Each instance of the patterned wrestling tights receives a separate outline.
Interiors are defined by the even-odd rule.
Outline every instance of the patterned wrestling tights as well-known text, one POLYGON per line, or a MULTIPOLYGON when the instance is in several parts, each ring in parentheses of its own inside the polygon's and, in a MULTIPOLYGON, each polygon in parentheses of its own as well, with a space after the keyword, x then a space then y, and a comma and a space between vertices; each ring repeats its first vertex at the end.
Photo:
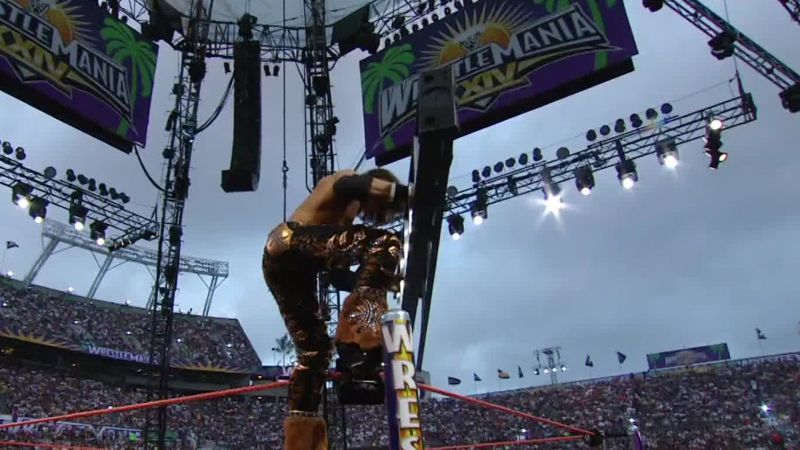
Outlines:
POLYGON ((387 310, 386 297, 401 255, 400 239, 393 233, 360 225, 346 226, 306 226, 290 222, 281 224, 271 232, 263 257, 263 272, 266 283, 275 298, 297 352, 297 365, 291 378, 289 393, 290 411, 296 414, 317 414, 327 370, 330 362, 331 341, 328 335, 316 293, 316 276, 320 271, 349 267, 358 263, 355 286, 343 306, 336 337, 337 344, 343 343, 356 345, 365 350, 380 348, 380 316, 387 310))

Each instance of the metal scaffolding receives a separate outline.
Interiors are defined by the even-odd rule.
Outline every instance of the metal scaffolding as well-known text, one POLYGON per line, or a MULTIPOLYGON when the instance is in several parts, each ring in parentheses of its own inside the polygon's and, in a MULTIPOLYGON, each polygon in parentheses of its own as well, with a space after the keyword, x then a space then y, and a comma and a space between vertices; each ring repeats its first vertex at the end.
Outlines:
MULTIPOLYGON (((91 299, 95 298, 97 290, 108 272, 128 262, 141 264, 149 269, 157 267, 157 251, 133 245, 112 251, 108 247, 98 246, 94 240, 76 230, 72 226, 51 220, 46 220, 42 229, 42 237, 48 239, 42 252, 24 279, 26 285, 32 284, 41 269, 51 255, 70 248, 81 248, 101 257, 104 262, 98 263, 99 269, 88 292, 85 297, 91 299), (64 249, 56 250, 59 243, 65 245, 64 249)), ((228 262, 184 256, 180 258, 179 273, 195 273, 208 288, 202 316, 207 316, 212 302, 215 290, 229 276, 229 266, 228 262)), ((152 292, 146 308, 151 309, 154 292, 152 292)))
POLYGON ((800 24, 800 0, 778 0, 789 13, 791 15, 792 19, 800 24))

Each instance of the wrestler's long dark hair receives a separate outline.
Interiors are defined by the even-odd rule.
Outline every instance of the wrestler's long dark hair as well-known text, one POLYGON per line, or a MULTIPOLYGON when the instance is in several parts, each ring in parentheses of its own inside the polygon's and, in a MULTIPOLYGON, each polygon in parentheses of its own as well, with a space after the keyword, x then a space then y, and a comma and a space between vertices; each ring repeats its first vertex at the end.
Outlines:
MULTIPOLYGON (((380 226, 388 224, 392 222, 396 219, 403 216, 406 212, 407 206, 405 203, 388 203, 382 206, 379 211, 368 212, 363 210, 360 213, 360 218, 364 223, 369 225, 380 226)), ((366 172, 365 174, 385 181, 400 184, 399 180, 393 173, 386 169, 382 168, 375 168, 366 172)))

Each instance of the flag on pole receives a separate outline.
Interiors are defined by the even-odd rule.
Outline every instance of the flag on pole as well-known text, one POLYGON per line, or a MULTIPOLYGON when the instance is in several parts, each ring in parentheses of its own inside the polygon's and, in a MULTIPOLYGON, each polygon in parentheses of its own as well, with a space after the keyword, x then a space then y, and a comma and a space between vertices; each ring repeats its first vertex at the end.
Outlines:
POLYGON ((590 357, 591 356, 587 354, 585 362, 585 366, 589 367, 593 367, 594 365, 590 357))
POLYGON ((457 378, 448 376, 448 384, 451 385, 457 385, 461 384, 461 380, 457 378))
POLYGON ((619 363, 620 364, 624 363, 627 357, 626 355, 618 351, 617 350, 617 355, 619 363))
POLYGON ((757 339, 760 340, 764 340, 768 339, 766 337, 759 328, 756 328, 755 330, 757 334, 757 339))
POLYGON ((509 373, 504 371, 500 369, 497 369, 499 379, 510 379, 510 377, 509 373))
POLYGON ((8 240, 6 243, 6 249, 10 249, 19 247, 19 243, 18 245, 15 241, 8 240))
POLYGON ((518 376, 519 378, 523 378, 524 377, 523 370, 522 371, 521 366, 518 366, 518 376))
POLYGON ((475 382, 479 382, 483 380, 475 373, 473 373, 473 379, 475 382))

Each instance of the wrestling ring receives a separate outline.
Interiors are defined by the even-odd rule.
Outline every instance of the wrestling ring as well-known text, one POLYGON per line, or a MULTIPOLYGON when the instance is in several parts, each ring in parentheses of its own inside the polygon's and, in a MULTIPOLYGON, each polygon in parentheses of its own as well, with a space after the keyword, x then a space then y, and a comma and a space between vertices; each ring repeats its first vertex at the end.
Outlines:
MULTIPOLYGON (((599 431, 591 431, 502 406, 483 400, 465 396, 429 385, 418 384, 420 390, 453 398, 473 405, 507 414, 556 428, 571 433, 563 436, 537 438, 522 440, 462 444, 427 448, 431 450, 485 449, 502 446, 514 446, 544 444, 577 441, 585 441, 591 445, 599 436, 599 431)), ((0 425, 0 430, 54 423, 129 412, 217 399, 251 393, 263 392, 288 386, 289 381, 278 381, 276 382, 223 390, 134 404, 77 412, 61 415, 34 419, 0 425)), ((34 447, 52 449, 77 450, 103 450, 103 448, 46 443, 9 441, 0 441, 0 446, 19 447, 34 447)))

